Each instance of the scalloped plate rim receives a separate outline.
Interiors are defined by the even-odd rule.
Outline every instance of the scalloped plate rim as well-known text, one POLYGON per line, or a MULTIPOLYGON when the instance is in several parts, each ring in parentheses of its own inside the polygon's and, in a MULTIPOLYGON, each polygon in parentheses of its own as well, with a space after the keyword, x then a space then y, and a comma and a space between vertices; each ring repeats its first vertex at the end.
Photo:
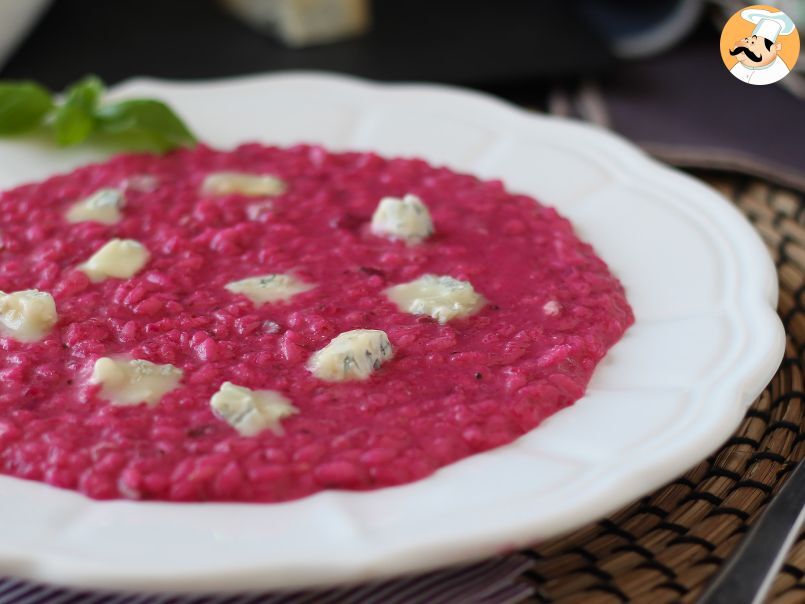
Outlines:
MULTIPOLYGON (((555 512, 549 524, 533 502, 530 507, 501 499, 500 506, 512 514, 510 522, 475 526, 460 538, 396 548, 392 542, 378 543, 364 535, 365 546, 354 558, 321 560, 286 568, 276 559, 215 571, 213 554, 207 567, 165 569, 157 574, 154 569, 121 568, 121 562, 93 559, 91 550, 75 557, 55 556, 36 544, 25 551, 23 542, 14 544, 15 552, 0 542, 0 573, 71 586, 146 591, 165 590, 191 592, 302 587, 370 579, 429 569, 439 565, 471 560, 565 532, 601 516, 668 481, 716 449, 736 428, 749 404, 771 379, 783 354, 784 332, 776 312, 777 286, 775 269, 758 235, 732 204, 694 179, 656 163, 620 137, 589 125, 558 118, 534 115, 489 96, 452 87, 427 84, 379 84, 337 75, 308 72, 288 72, 265 76, 250 76, 214 81, 171 82, 140 78, 116 86, 114 94, 141 89, 198 91, 207 88, 233 91, 245 87, 308 87, 321 90, 338 89, 343 94, 371 97, 380 106, 384 100, 403 101, 405 97, 436 98, 455 104, 481 122, 484 113, 493 113, 531 133, 538 128, 562 130, 570 137, 575 133, 610 151, 604 161, 609 169, 623 172, 616 179, 660 187, 681 195, 692 211, 719 221, 740 266, 740 294, 731 310, 743 320, 744 346, 736 352, 737 360, 720 380, 698 394, 708 399, 708 405, 699 405, 684 446, 652 453, 626 469, 605 464, 587 471, 606 469, 611 473, 589 486, 585 501, 555 512)), ((200 506, 189 504, 95 502, 73 493, 60 491, 32 482, 30 491, 71 502, 81 517, 103 510, 129 510, 131 505, 167 510, 180 508, 190 515, 200 506)), ((327 492, 301 501, 323 501, 328 506, 349 508, 351 499, 372 497, 371 493, 327 492)), ((517 441, 512 445, 471 457, 449 467, 471 464, 478 458, 505 455, 505 449, 516 448, 517 441)), ((442 471, 415 484, 439 481, 442 471)), ((0 485, 23 482, 9 477, 0 477, 0 485)), ((232 509, 234 504, 215 504, 204 508, 232 509)), ((572 413, 572 406, 560 413, 572 413)), ((397 488, 381 491, 392 494, 397 488)))

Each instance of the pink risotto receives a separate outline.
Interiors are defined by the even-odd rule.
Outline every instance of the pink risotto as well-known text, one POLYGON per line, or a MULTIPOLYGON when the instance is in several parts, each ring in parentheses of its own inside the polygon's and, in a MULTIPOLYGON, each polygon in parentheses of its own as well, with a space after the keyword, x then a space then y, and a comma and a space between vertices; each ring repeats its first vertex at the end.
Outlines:
POLYGON ((461 458, 511 442, 583 395, 593 369, 634 320, 622 287, 591 247, 577 238, 569 221, 524 195, 507 192, 500 181, 484 181, 415 159, 386 159, 371 153, 331 153, 315 145, 280 148, 249 144, 226 153, 201 146, 163 156, 127 155, 0 193, 0 291, 38 290, 52 294, 59 319, 40 340, 24 342, 4 334, 0 339, 0 473, 78 491, 97 499, 273 502, 294 499, 327 489, 369 490, 418 480, 461 458), (183 371, 179 383, 154 404, 111 404, 90 379, 96 360, 117 355, 173 366, 183 371), (402 311, 383 294, 385 289, 426 274, 447 275, 470 283, 486 302, 475 314, 446 321, 402 311), (366 379, 324 381, 311 372, 308 359, 340 333, 357 329, 383 330, 394 353, 366 379), (244 436, 212 410, 210 400, 224 382, 281 393, 297 411, 281 419, 281 428, 244 436), (417 245, 379 236, 369 229, 380 198, 416 195, 429 209, 435 232, 417 245), (150 252, 146 264, 131 277, 92 281, 79 266, 112 238, 136 240, 150 252), (266 273, 289 273, 314 286, 284 301, 260 304, 224 287, 231 282, 266 273), (275 176, 286 184, 284 192, 263 198, 235 193, 208 195, 201 188, 206 175, 223 171, 275 176), (64 216, 75 203, 106 187, 124 191, 126 202, 118 223, 70 222, 64 216))

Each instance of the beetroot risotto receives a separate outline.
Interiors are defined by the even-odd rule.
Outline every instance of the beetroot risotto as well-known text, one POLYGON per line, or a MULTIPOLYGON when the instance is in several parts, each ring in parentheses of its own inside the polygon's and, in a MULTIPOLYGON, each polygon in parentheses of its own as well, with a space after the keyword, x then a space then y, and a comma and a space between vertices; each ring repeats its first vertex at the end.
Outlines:
POLYGON ((416 481, 461 458, 510 442, 581 397, 596 365, 634 320, 620 284, 562 216, 526 196, 507 192, 499 181, 484 181, 415 159, 386 159, 371 153, 330 153, 314 145, 279 148, 248 144, 228 153, 203 147, 162 156, 126 155, 0 194, 0 473, 75 490, 97 499, 273 502, 293 499, 331 488, 365 490, 416 481))

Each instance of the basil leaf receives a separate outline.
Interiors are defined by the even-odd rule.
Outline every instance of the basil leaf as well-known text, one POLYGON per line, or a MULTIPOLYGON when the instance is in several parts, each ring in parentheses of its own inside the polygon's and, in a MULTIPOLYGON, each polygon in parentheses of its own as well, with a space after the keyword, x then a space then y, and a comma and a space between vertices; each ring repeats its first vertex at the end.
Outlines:
POLYGON ((95 76, 88 76, 67 88, 60 103, 55 103, 47 90, 32 82, 0 82, 0 136, 23 133, 43 125, 51 126, 57 143, 62 146, 75 145, 92 136, 97 143, 121 150, 138 150, 163 152, 179 146, 193 146, 196 142, 195 137, 177 115, 163 102, 152 99, 132 99, 104 105, 102 101, 106 91, 104 83, 95 76))
POLYGON ((98 129, 102 133, 135 135, 156 150, 162 152, 181 146, 193 146, 197 140, 178 116, 163 102, 151 99, 133 99, 102 106, 95 113, 98 129))
POLYGON ((101 98, 106 90, 104 83, 96 76, 90 75, 83 78, 68 88, 66 92, 66 102, 79 105, 89 111, 94 110, 98 105, 101 98))
POLYGON ((6 135, 23 133, 34 129, 40 125, 48 112, 53 108, 53 102, 48 91, 34 82, 10 82, 0 83, 0 135, 6 135))
POLYGON ((105 90, 103 82, 95 76, 87 76, 66 90, 64 103, 56 109, 53 121, 53 125, 57 144, 64 146, 77 144, 84 141, 91 134, 95 127, 95 120, 94 113, 105 90))

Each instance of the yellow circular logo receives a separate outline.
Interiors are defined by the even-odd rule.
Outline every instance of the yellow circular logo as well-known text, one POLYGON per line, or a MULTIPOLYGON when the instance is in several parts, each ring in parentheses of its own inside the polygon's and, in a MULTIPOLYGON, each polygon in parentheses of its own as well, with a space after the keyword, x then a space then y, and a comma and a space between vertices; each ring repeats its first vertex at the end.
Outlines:
POLYGON ((800 44, 799 36, 794 23, 785 13, 774 7, 763 5, 754 5, 737 12, 728 20, 723 29, 720 42, 720 51, 723 62, 732 75, 743 82, 753 85, 765 85, 774 83, 785 77, 794 67, 799 56, 800 44))

